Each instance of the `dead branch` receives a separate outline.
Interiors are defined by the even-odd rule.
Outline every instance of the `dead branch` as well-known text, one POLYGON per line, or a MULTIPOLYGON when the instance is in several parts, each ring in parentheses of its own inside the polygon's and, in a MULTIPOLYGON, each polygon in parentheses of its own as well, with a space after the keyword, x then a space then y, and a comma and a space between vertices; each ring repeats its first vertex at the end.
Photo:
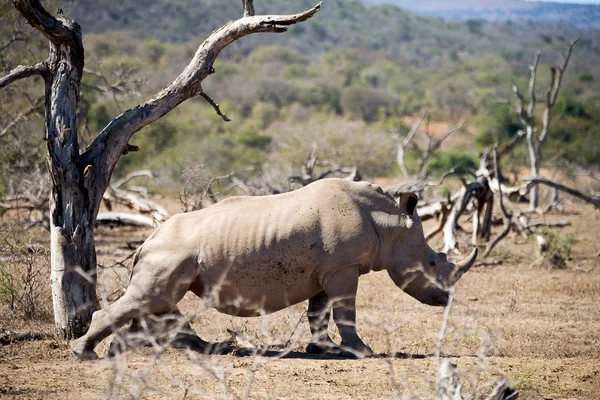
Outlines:
POLYGON ((423 110, 418 119, 414 122, 410 131, 405 137, 401 137, 398 133, 396 136, 397 148, 397 163, 401 171, 405 178, 409 178, 412 176, 405 164, 404 158, 406 150, 412 150, 416 152, 418 157, 414 175, 420 180, 426 179, 429 174, 428 168, 430 158, 441 146, 444 141, 453 133, 460 129, 464 125, 464 121, 460 121, 458 124, 451 126, 443 133, 441 137, 437 138, 426 131, 423 132, 426 137, 427 143, 427 148, 421 148, 414 139, 422 123, 427 116, 427 110, 423 110))
POLYGON ((332 163, 328 161, 322 161, 318 163, 318 158, 316 155, 316 146, 314 143, 309 150, 306 160, 302 168, 302 175, 292 176, 288 177, 288 182, 300 184, 301 186, 305 186, 316 181, 328 178, 328 177, 338 175, 346 175, 344 179, 355 181, 360 181, 362 177, 355 167, 350 168, 337 166, 320 173, 321 174, 316 175, 315 167, 318 165, 321 166, 331 165, 332 163))
MULTIPOLYGON (((503 196, 503 192, 500 186, 496 193, 498 197, 501 210, 503 215, 504 225, 504 230, 493 240, 488 245, 482 257, 487 257, 491 252, 496 245, 507 236, 510 231, 512 224, 512 214, 508 212, 504 205, 503 196)), ((500 177, 499 159, 497 149, 497 145, 493 151, 493 158, 495 174, 496 177, 500 177)))
POLYGON ((118 203, 123 205, 142 214, 151 214, 154 220, 158 222, 163 222, 170 216, 169 212, 161 206, 150 200, 139 196, 133 192, 109 186, 103 196, 104 203, 110 211, 112 208, 112 202, 118 203))
POLYGON ((223 113, 222 112, 220 108, 220 105, 215 102, 210 96, 203 91, 202 91, 198 94, 202 97, 212 106, 217 114, 217 115, 221 116, 224 121, 226 122, 230 122, 231 120, 223 113))
POLYGON ((501 158, 507 154, 508 154, 513 151, 516 146, 520 143, 522 139, 526 137, 526 131, 524 130, 519 130, 517 133, 510 142, 506 143, 502 149, 498 151, 498 157, 501 158))
POLYGON ((139 177, 144 177, 153 178, 157 176, 151 171, 149 170, 139 170, 141 171, 137 171, 130 173, 120 180, 113 185, 111 185, 113 188, 120 189, 126 184, 132 180, 139 177))
POLYGON ((456 195, 456 199, 453 207, 443 228, 444 246, 442 252, 447 253, 452 250, 456 254, 461 254, 458 248, 458 245, 456 237, 456 226, 461 213, 463 208, 463 202, 465 209, 468 202, 467 196, 469 192, 468 191, 467 186, 463 186, 456 195))
POLYGON ((539 176, 533 176, 535 177, 524 178, 520 180, 527 182, 536 183, 552 187, 567 193, 580 199, 586 202, 591 204, 598 209, 600 209, 600 197, 586 194, 577 190, 564 185, 539 176))
POLYGON ((41 62, 34 65, 21 65, 17 67, 12 70, 6 75, 0 78, 0 89, 18 80, 33 76, 38 75, 42 76, 48 72, 48 68, 46 62, 41 62))
POLYGON ((517 400, 519 392, 516 390, 511 388, 507 380, 503 378, 496 386, 492 392, 489 396, 484 399, 487 400, 517 400))
POLYGON ((397 146, 397 163, 401 170, 401 171, 405 178, 409 178, 410 175, 404 161, 405 150, 410 144, 427 114, 427 109, 424 109, 418 118, 413 124, 408 134, 402 139, 399 134, 396 136, 397 146))
POLYGON ((20 332, 6 331, 2 334, 0 334, 0 345, 9 345, 16 342, 27 341, 32 341, 43 340, 47 337, 44 334, 36 332, 20 332))
POLYGON ((99 225, 105 224, 108 225, 124 225, 153 228, 156 227, 155 221, 151 218, 136 214, 116 212, 99 212, 96 219, 96 223, 99 225))
POLYGON ((425 240, 427 241, 432 238, 439 233, 443 231, 443 229, 447 222, 454 205, 450 198, 449 200, 440 204, 440 216, 438 225, 430 231, 425 235, 425 240))
POLYGON ((526 227, 527 229, 543 227, 560 227, 560 228, 564 227, 571 226, 571 221, 562 220, 561 221, 549 222, 541 222, 529 224, 526 227))

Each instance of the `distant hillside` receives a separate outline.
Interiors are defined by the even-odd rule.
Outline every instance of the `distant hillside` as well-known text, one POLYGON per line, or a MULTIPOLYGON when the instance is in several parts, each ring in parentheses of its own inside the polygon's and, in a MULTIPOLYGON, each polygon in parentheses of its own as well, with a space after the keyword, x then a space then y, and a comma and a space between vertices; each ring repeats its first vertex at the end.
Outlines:
POLYGON ((455 1, 447 0, 423 0, 416 2, 409 0, 361 0, 369 4, 392 4, 402 8, 416 12, 422 15, 432 15, 450 19, 457 18, 476 18, 492 20, 530 20, 567 23, 586 28, 600 28, 600 5, 590 5, 544 2, 538 2, 518 0, 459 0, 455 1))
MULTIPOLYGON (((593 37, 570 25, 562 25, 539 22, 520 24, 505 22, 489 22, 463 23, 443 20, 436 17, 419 16, 394 6, 368 6, 356 0, 326 0, 321 11, 306 23, 292 27, 287 35, 262 34, 253 35, 235 43, 229 51, 245 54, 262 44, 284 44, 312 56, 335 49, 346 48, 357 48, 399 56, 415 65, 436 66, 452 60, 479 57, 485 54, 502 52, 518 57, 531 53, 536 49, 550 46, 562 49, 570 38, 576 36, 583 37, 579 48, 590 47, 586 52, 594 57, 600 53, 599 45, 593 37)), ((66 15, 75 18, 81 25, 85 34, 120 31, 131 31, 167 42, 183 42, 202 39, 229 20, 239 17, 242 12, 240 0, 124 0, 120 1, 104 0, 71 0, 60 3, 66 15)), ((318 0, 261 0, 256 2, 257 13, 295 13, 313 6, 318 0)))

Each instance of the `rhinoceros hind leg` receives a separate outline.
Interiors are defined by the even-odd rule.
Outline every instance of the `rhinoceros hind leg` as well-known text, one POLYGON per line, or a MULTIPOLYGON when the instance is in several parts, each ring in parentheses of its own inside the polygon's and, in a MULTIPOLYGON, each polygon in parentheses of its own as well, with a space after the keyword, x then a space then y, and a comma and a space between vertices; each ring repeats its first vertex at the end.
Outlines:
POLYGON ((159 314, 173 309, 183 297, 188 290, 193 279, 194 269, 183 263, 178 263, 173 260, 162 262, 155 260, 147 264, 141 261, 136 264, 132 278, 125 294, 115 302, 95 312, 92 316, 92 320, 89 328, 85 335, 73 342, 72 349, 75 356, 86 360, 95 358, 94 347, 100 342, 128 322, 135 318, 150 314, 159 314), (172 262, 176 267, 170 270, 169 266, 172 262))
POLYGON ((308 310, 307 314, 310 326, 312 337, 311 341, 306 348, 306 353, 318 354, 331 352, 332 349, 336 349, 337 345, 331 340, 328 334, 328 326, 330 318, 330 312, 331 304, 325 291, 323 291, 309 299, 308 310))
POLYGON ((156 314, 152 314, 139 318, 135 318, 130 326, 126 331, 115 336, 111 344, 108 356, 112 357, 117 354, 144 346, 151 346, 155 344, 162 346, 167 345, 176 348, 188 348, 193 351, 200 352, 205 352, 209 344, 200 338, 191 327, 189 323, 176 307, 167 312, 156 314))

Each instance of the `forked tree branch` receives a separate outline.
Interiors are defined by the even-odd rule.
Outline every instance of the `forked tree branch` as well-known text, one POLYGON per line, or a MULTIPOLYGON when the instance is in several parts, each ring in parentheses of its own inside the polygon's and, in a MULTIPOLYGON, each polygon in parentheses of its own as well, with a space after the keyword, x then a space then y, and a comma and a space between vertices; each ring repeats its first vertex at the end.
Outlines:
POLYGON ((544 111, 543 119, 542 124, 543 122, 542 130, 538 138, 538 142, 540 143, 544 141, 549 131, 551 111, 555 104, 561 87, 563 76, 571 57, 573 48, 579 39, 575 37, 569 44, 568 50, 564 56, 562 65, 550 68, 551 74, 551 83, 546 94, 546 107, 544 111))
POLYGON ((404 161, 405 150, 411 142, 425 118, 427 114, 427 109, 424 109, 421 113, 419 117, 415 121, 406 137, 402 138, 398 135, 396 138, 397 144, 397 163, 401 170, 401 171, 405 178, 409 178, 410 175, 404 161))
POLYGON ((498 152, 500 157, 501 157, 509 152, 526 137, 527 132, 533 132, 533 114, 537 103, 537 99, 535 93, 535 86, 539 61, 541 55, 541 51, 538 51, 534 56, 532 64, 529 67, 529 78, 528 89, 529 101, 526 110, 525 107, 525 98, 521 93, 517 85, 513 85, 513 90, 518 100, 516 110, 517 116, 521 124, 526 127, 526 131, 520 131, 509 144, 505 145, 503 149, 498 152))
MULTIPOLYGON (((321 8, 321 2, 314 7, 302 13, 291 15, 246 16, 228 23, 215 31, 201 44, 192 60, 184 70, 174 81, 148 101, 126 111, 109 123, 87 148, 81 157, 83 165, 98 165, 102 168, 93 168, 88 185, 108 182, 112 168, 116 163, 132 136, 144 127, 163 116, 184 101, 194 96, 202 94, 201 82, 214 71, 213 65, 220 52, 227 46, 236 40, 250 34, 260 32, 284 32, 292 25, 309 19, 321 8)), ((245 2, 246 6, 253 2, 245 2)), ((247 13, 251 8, 246 8, 247 13)))

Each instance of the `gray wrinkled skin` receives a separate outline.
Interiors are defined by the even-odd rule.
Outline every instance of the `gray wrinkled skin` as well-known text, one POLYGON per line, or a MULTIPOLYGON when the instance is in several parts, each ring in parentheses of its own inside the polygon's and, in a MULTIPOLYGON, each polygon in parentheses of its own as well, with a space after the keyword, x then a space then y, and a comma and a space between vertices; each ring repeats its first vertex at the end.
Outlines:
MULTIPOLYGON (((290 193, 260 197, 234 197, 202 210, 173 216, 154 232, 141 247, 136 255, 130 284, 124 296, 113 304, 95 313, 88 332, 74 343, 73 351, 80 358, 95 358, 94 346, 117 328, 144 314, 158 314, 172 311, 187 291, 191 291, 223 313, 245 317, 257 316, 277 311, 308 299, 309 303, 308 315, 314 342, 306 350, 310 352, 321 352, 335 346, 326 333, 330 307, 342 338, 341 348, 355 357, 373 353, 355 333, 355 300, 359 276, 372 271, 386 270, 397 286, 422 303, 444 307, 448 300, 448 288, 475 262, 475 251, 459 268, 446 260, 445 254, 435 252, 425 242, 421 222, 416 212, 416 195, 404 193, 397 202, 377 186, 364 182, 351 182, 339 179, 326 179, 290 193)), ((197 337, 195 344, 202 350, 207 344, 197 337)))

